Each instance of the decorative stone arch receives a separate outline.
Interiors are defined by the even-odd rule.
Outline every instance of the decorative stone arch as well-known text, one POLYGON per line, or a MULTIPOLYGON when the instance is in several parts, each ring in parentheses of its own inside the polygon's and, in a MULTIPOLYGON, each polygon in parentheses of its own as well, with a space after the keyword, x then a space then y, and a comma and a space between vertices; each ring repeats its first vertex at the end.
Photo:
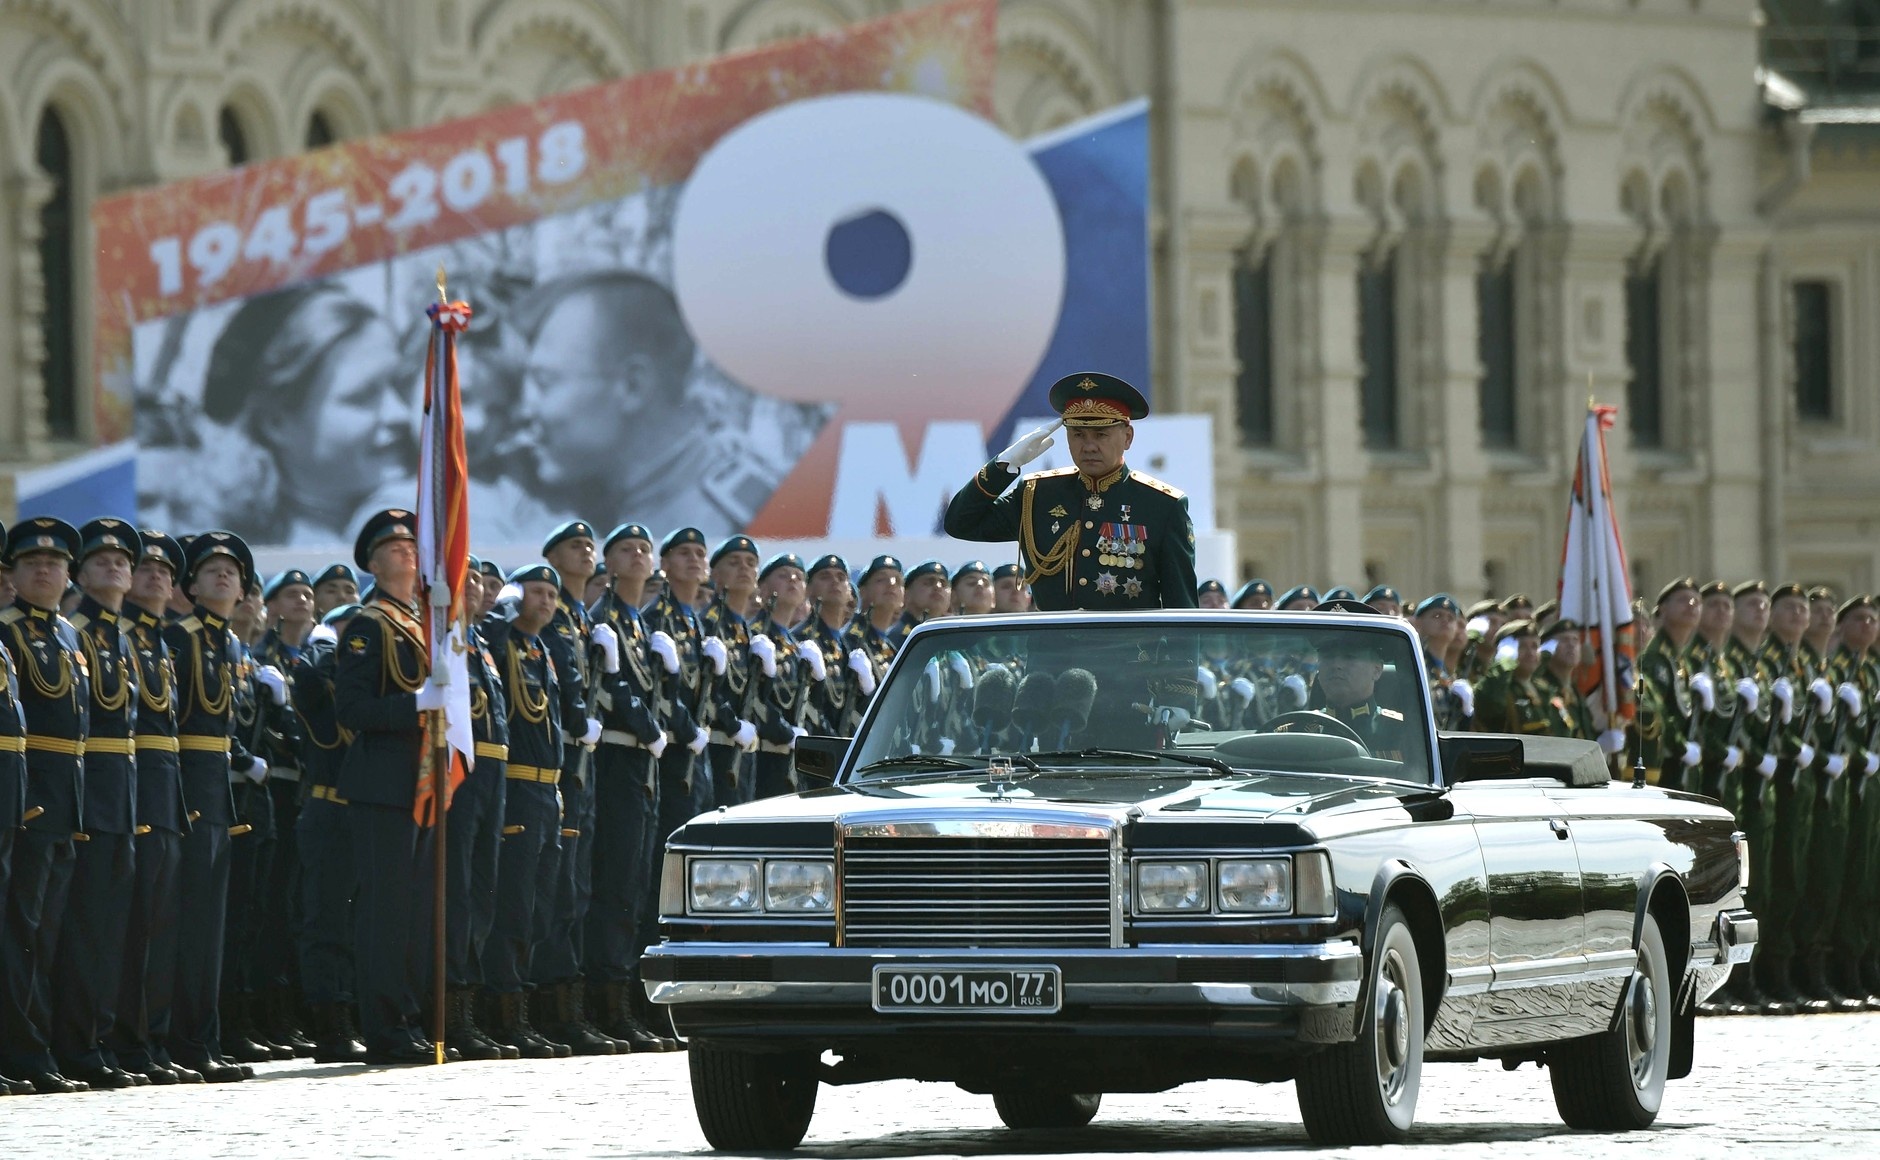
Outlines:
POLYGON ((1560 144, 1561 131, 1566 122, 1564 101, 1552 77, 1533 61, 1516 60, 1495 70, 1474 92, 1466 119, 1477 127, 1477 206, 1506 231, 1540 220, 1557 221, 1564 218, 1564 165, 1560 144), (1494 171, 1501 200, 1482 205, 1480 176, 1486 168, 1494 171))
POLYGON ((1394 220, 1415 209, 1425 221, 1439 219, 1443 211, 1442 177, 1444 170, 1440 148, 1440 125, 1449 118, 1449 106, 1433 74, 1419 61, 1405 57, 1392 57, 1366 68, 1347 106, 1358 133, 1354 161, 1354 193, 1389 242, 1389 233, 1403 224, 1394 220), (1424 200, 1414 207, 1395 201, 1398 194, 1412 191, 1424 200))
MULTIPOLYGON (((285 26, 309 33, 332 54, 338 71, 350 75, 357 126, 345 135, 366 133, 398 123, 396 53, 380 31, 360 18, 349 5, 320 0, 236 0, 212 21, 209 38, 228 70, 239 68, 243 49, 275 28, 285 26)), ((288 97, 290 108, 304 116, 316 106, 301 91, 299 98, 288 97)), ((305 121, 283 126, 283 141, 299 142, 305 121)))
POLYGON ((303 73, 296 69, 295 82, 288 91, 298 94, 298 98, 290 108, 286 126, 288 151, 299 152, 305 148, 305 135, 316 111, 325 118, 336 140, 347 140, 373 134, 377 129, 372 116, 371 97, 355 75, 331 61, 319 61, 303 73))
MULTIPOLYGON (((110 159, 123 157, 120 142, 134 138, 140 120, 142 95, 129 82, 138 75, 137 56, 122 34, 123 20, 102 0, 0 0, 0 8, 43 20, 59 30, 60 37, 42 39, 26 54, 13 78, 22 113, 40 109, 56 75, 63 84, 74 66, 87 75, 100 122, 109 120, 110 159)), ((10 153, 0 153, 0 170, 24 171, 33 165, 33 132, 36 122, 14 121, 21 130, 0 147, 10 147, 10 153)))
POLYGON ((998 36, 998 61, 994 100, 998 120, 1014 135, 1022 137, 1044 133, 1113 105, 1121 99, 1119 85, 1103 60, 1103 54, 1082 28, 1055 9, 1034 1, 1012 5, 1000 13, 998 36))
POLYGON ((299 130, 291 125, 292 117, 283 105, 274 87, 263 82, 262 78, 245 69, 229 77, 215 111, 217 118, 224 107, 232 110, 245 135, 251 158, 258 160, 298 151, 299 130))
POLYGON ((1230 199, 1251 211, 1258 232, 1278 227, 1285 219, 1321 214, 1323 161, 1319 141, 1325 106, 1322 93, 1307 64, 1286 52, 1249 58, 1236 69, 1223 100, 1231 127, 1231 156, 1254 165, 1260 178, 1254 186, 1229 190, 1230 199))
POLYGON ((622 29, 606 20, 591 7, 569 0, 510 0, 495 7, 477 20, 473 32, 473 52, 485 76, 499 74, 505 54, 522 41, 548 39, 566 48, 587 65, 593 81, 635 74, 648 67, 646 54, 622 29))
POLYGON ((744 51, 783 41, 833 32, 859 18, 832 0, 751 0, 725 20, 720 30, 717 43, 719 52, 744 51))

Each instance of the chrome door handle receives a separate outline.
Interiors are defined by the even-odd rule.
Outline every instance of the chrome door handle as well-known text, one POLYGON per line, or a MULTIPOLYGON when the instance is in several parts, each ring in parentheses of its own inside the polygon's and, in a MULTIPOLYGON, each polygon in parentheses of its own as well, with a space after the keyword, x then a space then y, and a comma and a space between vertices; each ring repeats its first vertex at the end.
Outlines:
POLYGON ((1564 821, 1557 819, 1550 819, 1549 824, 1550 828, 1559 840, 1567 840, 1570 836, 1569 826, 1564 821))

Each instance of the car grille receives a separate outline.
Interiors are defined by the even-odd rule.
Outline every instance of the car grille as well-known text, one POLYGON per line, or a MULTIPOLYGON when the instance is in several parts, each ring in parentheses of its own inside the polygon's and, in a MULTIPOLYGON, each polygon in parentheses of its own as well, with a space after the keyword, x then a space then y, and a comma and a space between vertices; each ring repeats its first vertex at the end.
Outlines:
POLYGON ((1090 839, 1024 839, 955 837, 849 838, 842 857, 843 945, 861 947, 1101 947, 1111 945, 1111 876, 1109 843, 1090 839))

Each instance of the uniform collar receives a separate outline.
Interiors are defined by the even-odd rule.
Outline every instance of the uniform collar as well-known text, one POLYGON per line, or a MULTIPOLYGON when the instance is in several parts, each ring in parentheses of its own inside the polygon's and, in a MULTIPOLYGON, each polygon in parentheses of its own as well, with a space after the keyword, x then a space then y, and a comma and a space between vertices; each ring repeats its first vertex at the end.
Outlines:
POLYGON ((1077 477, 1086 489, 1100 494, 1127 477, 1128 469, 1126 464, 1120 464, 1115 470, 1098 479, 1093 479, 1078 471, 1077 477))
POLYGON ((77 611, 96 621, 107 623, 117 623, 121 618, 121 613, 107 608, 87 594, 81 600, 78 606, 77 611))
POLYGON ((55 609, 45 609, 29 602, 22 597, 16 597, 15 606, 19 608, 30 618, 45 621, 51 621, 57 619, 60 613, 55 609))
POLYGON ((204 607, 198 603, 194 608, 193 612, 195 616, 211 629, 224 629, 228 623, 226 619, 204 607))

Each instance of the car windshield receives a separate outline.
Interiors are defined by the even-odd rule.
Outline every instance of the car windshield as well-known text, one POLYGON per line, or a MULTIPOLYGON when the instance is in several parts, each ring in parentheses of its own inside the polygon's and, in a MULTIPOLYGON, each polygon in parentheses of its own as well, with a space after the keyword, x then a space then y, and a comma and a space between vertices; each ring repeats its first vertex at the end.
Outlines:
POLYGON ((1011 764, 1015 776, 1034 776, 1042 766, 1133 771, 1152 764, 1206 778, 1241 771, 1318 771, 1429 783, 1432 777, 1424 676, 1413 637, 1381 626, 1309 625, 1244 614, 1228 623, 1192 623, 1151 616, 1114 622, 1029 624, 1022 617, 926 631, 910 637, 857 742, 849 778, 866 780, 956 776, 994 762, 1011 764))

